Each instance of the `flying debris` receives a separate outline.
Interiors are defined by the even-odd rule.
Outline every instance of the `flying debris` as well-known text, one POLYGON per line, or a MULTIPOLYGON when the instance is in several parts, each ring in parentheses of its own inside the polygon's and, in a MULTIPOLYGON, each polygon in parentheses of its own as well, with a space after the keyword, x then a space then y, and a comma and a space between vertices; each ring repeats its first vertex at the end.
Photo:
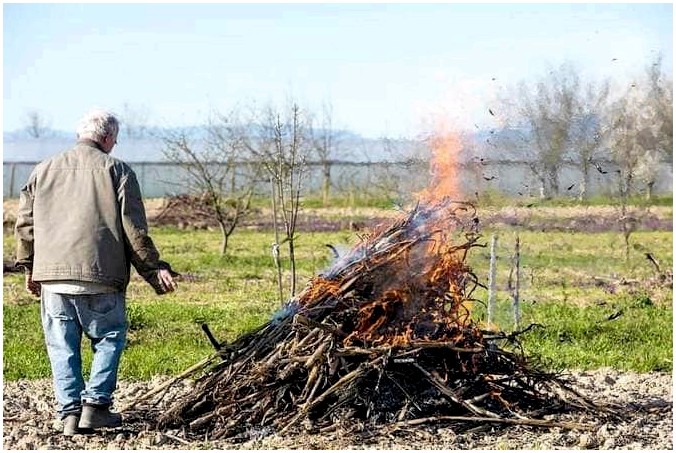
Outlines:
POLYGON ((651 253, 647 252, 646 251, 645 255, 648 260, 654 265, 658 273, 661 273, 661 271, 659 263, 651 253))
POLYGON ((596 163, 594 163, 595 168, 602 174, 607 174, 608 172, 601 167, 600 164, 596 163))
POLYGON ((607 317, 608 322, 609 321, 614 320, 618 318, 623 315, 623 310, 621 309, 619 310, 607 317))
POLYGON ((332 252, 334 256, 334 258, 340 258, 340 254, 336 248, 333 245, 329 244, 325 244, 325 246, 329 248, 332 252))

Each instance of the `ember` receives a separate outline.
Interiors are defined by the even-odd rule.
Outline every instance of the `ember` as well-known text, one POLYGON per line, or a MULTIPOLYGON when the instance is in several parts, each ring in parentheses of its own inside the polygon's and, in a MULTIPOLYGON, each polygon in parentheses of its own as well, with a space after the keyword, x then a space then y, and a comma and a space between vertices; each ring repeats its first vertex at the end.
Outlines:
POLYGON ((279 433, 298 428, 328 429, 348 420, 361 420, 373 426, 394 423, 417 423, 444 420, 459 423, 516 423, 543 426, 562 426, 540 417, 567 408, 596 409, 590 401, 571 390, 561 376, 541 371, 516 347, 504 350, 498 345, 510 343, 518 346, 517 336, 483 330, 470 317, 471 296, 480 282, 465 262, 468 252, 479 244, 478 222, 472 205, 445 200, 421 204, 404 217, 361 238, 362 242, 336 261, 325 273, 318 275, 272 319, 258 329, 220 347, 217 363, 203 367, 204 374, 189 395, 185 395, 159 417, 159 428, 185 428, 185 434, 216 439, 248 440, 250 433, 279 433))

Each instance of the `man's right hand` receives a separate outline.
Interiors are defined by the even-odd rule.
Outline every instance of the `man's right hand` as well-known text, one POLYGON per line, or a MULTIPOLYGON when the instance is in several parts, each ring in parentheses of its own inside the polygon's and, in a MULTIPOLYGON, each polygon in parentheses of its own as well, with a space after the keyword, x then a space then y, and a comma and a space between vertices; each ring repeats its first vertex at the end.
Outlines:
POLYGON ((160 269, 158 272, 158 279, 163 288, 165 292, 173 292, 177 286, 173 278, 172 273, 170 269, 160 269))
POLYGON ((36 297, 40 297, 41 293, 41 284, 33 281, 31 273, 26 273, 25 276, 25 286, 26 290, 36 297))

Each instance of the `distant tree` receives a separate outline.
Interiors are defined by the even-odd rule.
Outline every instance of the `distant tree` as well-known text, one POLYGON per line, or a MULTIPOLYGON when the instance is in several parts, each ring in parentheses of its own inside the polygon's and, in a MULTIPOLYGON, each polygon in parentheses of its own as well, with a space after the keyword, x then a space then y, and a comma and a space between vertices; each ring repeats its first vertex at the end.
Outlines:
POLYGON ((308 130, 312 134, 313 148, 313 156, 321 166, 322 178, 321 190, 323 206, 327 206, 329 202, 331 187, 331 175, 332 159, 338 145, 339 138, 334 128, 333 121, 333 109, 331 103, 325 103, 322 108, 322 114, 314 127, 310 126, 308 130))
POLYGON ((25 129, 29 136, 33 138, 40 138, 46 136, 50 130, 49 122, 39 111, 35 110, 30 110, 26 115, 26 125, 25 129))
POLYGON ((578 198, 582 200, 586 199, 592 172, 595 171, 594 160, 602 149, 608 132, 606 123, 608 111, 608 99, 610 91, 610 83, 607 79, 599 83, 590 82, 581 87, 575 99, 570 127, 570 155, 582 174, 582 179, 579 187, 578 198))
POLYGON ((672 114, 673 104, 673 90, 670 82, 661 73, 661 57, 649 66, 645 75, 630 85, 619 99, 613 103, 610 115, 610 129, 609 138, 611 152, 619 167, 619 175, 620 193, 629 196, 637 190, 640 184, 644 184, 646 198, 651 198, 661 163, 673 156, 673 118, 672 114))
POLYGON ((663 71, 662 63, 663 57, 659 54, 653 63, 647 68, 648 86, 648 102, 654 110, 656 119, 659 126, 656 130, 657 136, 657 148, 664 159, 669 161, 673 159, 673 79, 667 76, 663 71))
POLYGON ((121 118, 122 128, 127 138, 132 139, 137 139, 144 138, 148 132, 148 118, 149 116, 148 109, 143 107, 134 107, 125 102, 123 106, 123 111, 121 118))
POLYGON ((546 76, 542 77, 533 85, 523 81, 518 86, 515 94, 501 100, 507 114, 504 118, 516 131, 520 131, 521 144, 517 144, 526 155, 531 170, 540 183, 541 195, 545 197, 559 194, 559 175, 565 156, 571 145, 571 127, 576 111, 580 89, 580 77, 574 68, 567 63, 556 69, 550 70, 546 76))
POLYGON ((211 207, 215 220, 219 226, 222 237, 220 252, 222 256, 227 253, 229 239, 242 219, 248 214, 256 180, 255 167, 243 165, 245 148, 241 146, 241 138, 233 134, 233 129, 229 122, 229 117, 216 114, 203 129, 204 137, 191 139, 185 131, 167 131, 162 138, 164 145, 163 154, 168 161, 179 165, 186 173, 185 183, 187 192, 203 200, 211 207))
POLYGON ((390 199, 402 204, 411 201, 423 187, 426 187, 429 170, 430 150, 426 139, 413 140, 397 139, 384 136, 377 139, 362 139, 355 148, 355 158, 360 163, 354 166, 355 171, 351 171, 337 182, 336 186, 349 193, 351 205, 355 203, 355 197, 357 193, 361 198, 390 199))
POLYGON ((639 166, 638 177, 645 185, 645 195, 648 200, 652 199, 654 186, 657 181, 660 167, 664 161, 671 161, 673 157, 673 81, 662 72, 662 56, 660 55, 647 67, 644 82, 646 86, 641 115, 650 121, 650 126, 639 143, 646 155, 646 159, 642 160, 639 166))
MULTIPOLYGON (((612 171, 598 167, 599 171, 616 181, 619 200, 617 221, 623 234, 625 259, 629 261, 631 248, 630 239, 638 224, 638 220, 642 214, 630 208, 630 197, 644 185, 646 196, 650 200, 662 160, 673 157, 673 126, 672 122, 673 96, 672 82, 663 75, 661 69, 661 56, 647 68, 646 73, 633 82, 613 101, 606 104, 608 108, 600 121, 606 123, 602 139, 609 149, 617 170, 612 171)), ((595 100, 604 100, 605 90, 598 90, 604 97, 593 95, 595 100)))

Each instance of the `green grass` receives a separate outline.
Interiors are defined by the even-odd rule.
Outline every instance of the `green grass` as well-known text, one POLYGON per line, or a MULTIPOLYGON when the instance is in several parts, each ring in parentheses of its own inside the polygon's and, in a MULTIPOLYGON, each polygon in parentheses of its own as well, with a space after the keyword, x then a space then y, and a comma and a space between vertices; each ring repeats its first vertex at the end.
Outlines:
POLYGON ((536 322, 545 326, 528 332, 524 337, 524 343, 531 354, 545 357, 553 368, 584 368, 611 367, 624 370, 647 371, 672 371, 672 357, 671 353, 673 314, 671 307, 656 305, 643 294, 621 298, 610 304, 595 306, 578 307, 573 304, 555 303, 527 304, 524 308, 524 319, 529 322, 536 322))
MULTIPOLYGON (((643 254, 648 250, 659 259, 665 269, 670 269, 673 261, 673 238, 671 232, 637 232, 633 234, 629 260, 625 260, 620 233, 569 233, 520 231, 522 264, 521 277, 522 327, 534 322, 543 326, 520 337, 528 355, 539 356, 554 369, 612 367, 635 371, 672 370, 672 288, 650 283, 655 272, 643 254), (615 287, 599 284, 596 278, 633 282, 615 287), (621 316, 609 321, 610 315, 622 311, 621 316)), ((181 282, 177 292, 159 298, 135 273, 128 290, 128 315, 130 326, 127 348, 122 360, 120 374, 126 379, 147 379, 154 375, 177 374, 214 351, 200 327, 205 322, 220 341, 228 341, 266 322, 280 306, 271 251, 273 236, 270 232, 238 231, 232 236, 228 256, 218 255, 220 237, 217 232, 159 228, 151 232, 164 258, 178 270, 192 276, 194 281, 181 282)), ((23 276, 9 273, 3 280, 3 375, 6 380, 51 376, 39 319, 39 304, 23 290, 23 276)), ((313 276, 328 266, 331 254, 325 244, 348 247, 359 240, 353 232, 301 233, 297 236, 298 290, 313 276)), ((510 294, 507 285, 516 229, 504 229, 499 232, 498 253, 498 327, 511 331, 510 294)), ((469 262, 482 283, 486 284, 489 258, 487 248, 473 248, 469 262)), ((6 233, 3 245, 5 260, 12 260, 15 239, 6 233)), ((473 311, 476 320, 483 322, 485 309, 480 302, 473 311)), ((486 290, 479 288, 473 295, 481 301, 486 301, 486 290)), ((84 346, 85 365, 92 360, 88 348, 84 346)), ((491 231, 485 231, 483 242, 489 242, 491 231)))
MULTIPOLYGON (((512 196, 495 189, 486 189, 479 194, 478 205, 484 208, 499 208, 513 206, 525 206, 534 203, 539 207, 620 206, 621 202, 620 198, 601 194, 592 196, 584 200, 578 200, 576 196, 562 194, 556 197, 542 199, 538 197, 512 196)), ((368 208, 391 209, 395 203, 414 201, 397 199, 387 192, 370 194, 366 192, 356 190, 350 193, 344 192, 331 194, 328 201, 331 208, 368 208)), ((673 196, 666 194, 655 195, 648 201, 643 194, 637 194, 630 197, 626 202, 627 206, 639 207, 660 206, 673 206, 673 196)), ((306 194, 302 202, 303 208, 309 209, 321 208, 325 206, 322 195, 317 192, 306 194)), ((258 196, 252 200, 252 208, 270 208, 270 198, 258 196)))
MULTIPOLYGON (((613 197, 602 195, 596 195, 580 201, 576 196, 562 196, 547 198, 520 196, 519 197, 509 196, 497 190, 491 191, 487 190, 479 195, 479 205, 484 208, 498 208, 514 206, 525 206, 534 204, 539 207, 581 207, 610 206, 619 207, 623 204, 619 197, 613 197)), ((662 195, 654 196, 649 200, 641 195, 634 195, 625 201, 626 207, 642 207, 644 208, 654 206, 669 207, 673 207, 673 196, 669 195, 662 195)))

